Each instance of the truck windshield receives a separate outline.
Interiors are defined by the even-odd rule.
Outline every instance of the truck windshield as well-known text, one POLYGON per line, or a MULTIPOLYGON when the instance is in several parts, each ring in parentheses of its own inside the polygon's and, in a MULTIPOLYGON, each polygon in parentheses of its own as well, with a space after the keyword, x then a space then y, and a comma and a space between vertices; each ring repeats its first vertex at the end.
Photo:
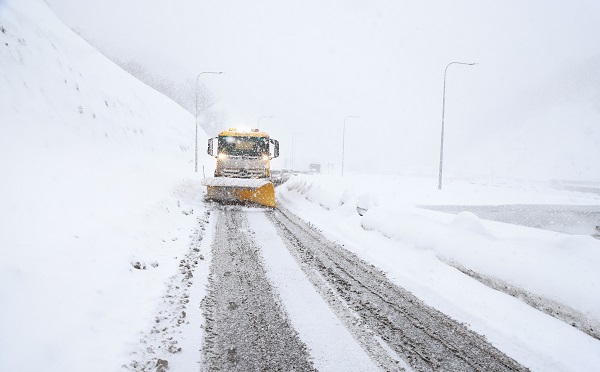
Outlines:
POLYGON ((230 155, 241 155, 258 156, 266 154, 267 156, 269 153, 269 143, 268 138, 263 137, 237 136, 223 136, 218 138, 218 152, 230 155))

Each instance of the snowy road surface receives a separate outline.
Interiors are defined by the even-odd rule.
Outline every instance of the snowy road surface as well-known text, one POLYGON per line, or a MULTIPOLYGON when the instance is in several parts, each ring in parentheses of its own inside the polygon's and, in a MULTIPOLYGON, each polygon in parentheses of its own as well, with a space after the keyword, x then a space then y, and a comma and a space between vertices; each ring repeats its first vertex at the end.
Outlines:
POLYGON ((240 210, 226 208, 218 210, 218 214, 215 238, 211 247, 213 256, 211 269, 209 294, 204 303, 205 312, 207 321, 205 346, 204 350, 209 370, 313 370, 306 347, 300 339, 288 320, 276 293, 267 278, 261 258, 261 248, 252 240, 252 234, 248 228, 246 213, 240 210))
POLYGON ((384 370, 400 369, 402 365, 417 370, 449 370, 458 371, 481 370, 524 370, 518 364, 494 348, 481 337, 434 309, 427 306, 409 292, 391 283, 380 270, 368 264, 339 245, 331 243, 318 232, 286 210, 282 208, 266 215, 277 228, 287 247, 307 276, 336 310, 339 318, 347 320, 348 327, 363 347, 379 365, 384 370))
MULTIPOLYGON (((182 366, 181 360, 189 359, 189 369, 214 370, 310 370, 335 371, 396 370, 442 370, 463 371, 480 370, 513 371, 526 369, 491 345, 481 336, 424 303, 407 291, 390 282, 382 272, 339 245, 328 241, 318 231, 283 208, 272 210, 215 205, 210 206, 213 215, 205 237, 211 242, 201 242, 204 248, 210 244, 207 294, 202 301, 201 310, 193 305, 187 312, 203 312, 204 320, 201 326, 204 336, 201 345, 178 344, 183 347, 163 354, 146 353, 129 369, 146 370, 140 367, 182 366), (183 358, 179 355, 190 352, 198 354, 183 358)), ((175 332, 165 332, 167 338, 175 332)))

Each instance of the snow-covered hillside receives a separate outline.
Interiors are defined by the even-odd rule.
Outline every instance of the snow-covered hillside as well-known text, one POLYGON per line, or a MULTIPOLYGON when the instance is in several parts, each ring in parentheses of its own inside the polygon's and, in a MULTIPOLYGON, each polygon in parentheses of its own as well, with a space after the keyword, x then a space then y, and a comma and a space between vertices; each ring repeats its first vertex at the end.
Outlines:
MULTIPOLYGON (((188 236, 197 219, 179 198, 191 184, 181 184, 183 175, 194 173, 194 118, 176 104, 133 78, 88 45, 60 22, 41 0, 8 0, 0 2, 0 348, 0 370, 7 371, 107 371, 119 366, 123 343, 137 341, 137 333, 147 322, 165 278, 177 263, 176 256, 189 244, 188 236), (139 261, 147 270, 136 270, 132 264, 139 261)), ((200 132, 200 144, 206 143, 206 134, 200 132)))

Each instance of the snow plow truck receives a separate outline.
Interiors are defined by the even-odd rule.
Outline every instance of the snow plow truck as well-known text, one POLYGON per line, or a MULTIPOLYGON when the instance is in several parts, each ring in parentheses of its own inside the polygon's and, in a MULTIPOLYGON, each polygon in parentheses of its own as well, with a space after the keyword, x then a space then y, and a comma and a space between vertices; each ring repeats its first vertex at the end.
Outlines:
POLYGON ((239 130, 235 128, 231 128, 221 132, 215 137, 209 139, 207 153, 216 158, 216 169, 213 177, 206 178, 202 181, 202 185, 207 186, 207 199, 227 202, 254 203, 269 207, 276 207, 274 187, 271 178, 270 161, 279 156, 279 141, 270 138, 268 134, 257 129, 247 130, 239 130))

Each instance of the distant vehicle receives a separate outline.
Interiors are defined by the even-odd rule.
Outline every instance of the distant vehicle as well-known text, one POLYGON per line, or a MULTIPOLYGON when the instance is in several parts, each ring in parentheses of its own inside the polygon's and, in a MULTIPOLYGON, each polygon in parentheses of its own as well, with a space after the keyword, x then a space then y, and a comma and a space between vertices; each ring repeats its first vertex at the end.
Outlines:
POLYGON ((271 180, 275 186, 276 185, 283 183, 283 175, 281 170, 272 170, 271 173, 271 180))
POLYGON ((220 132, 217 137, 209 138, 207 153, 216 158, 217 163, 214 177, 203 179, 202 184, 207 187, 207 195, 209 199, 226 201, 243 202, 251 202, 271 207, 276 207, 274 187, 271 177, 270 160, 279 156, 279 141, 270 138, 266 132, 261 132, 257 129, 247 130, 239 130, 235 128, 229 128, 228 130, 220 132), (217 141, 217 150, 215 155, 214 141, 217 141))
POLYGON ((286 169, 282 169, 280 170, 272 170, 271 173, 271 179, 274 185, 277 186, 285 182, 290 178, 292 174, 290 170, 286 169))
POLYGON ((317 163, 313 163, 309 164, 309 173, 314 174, 320 174, 321 172, 321 164, 317 163))

